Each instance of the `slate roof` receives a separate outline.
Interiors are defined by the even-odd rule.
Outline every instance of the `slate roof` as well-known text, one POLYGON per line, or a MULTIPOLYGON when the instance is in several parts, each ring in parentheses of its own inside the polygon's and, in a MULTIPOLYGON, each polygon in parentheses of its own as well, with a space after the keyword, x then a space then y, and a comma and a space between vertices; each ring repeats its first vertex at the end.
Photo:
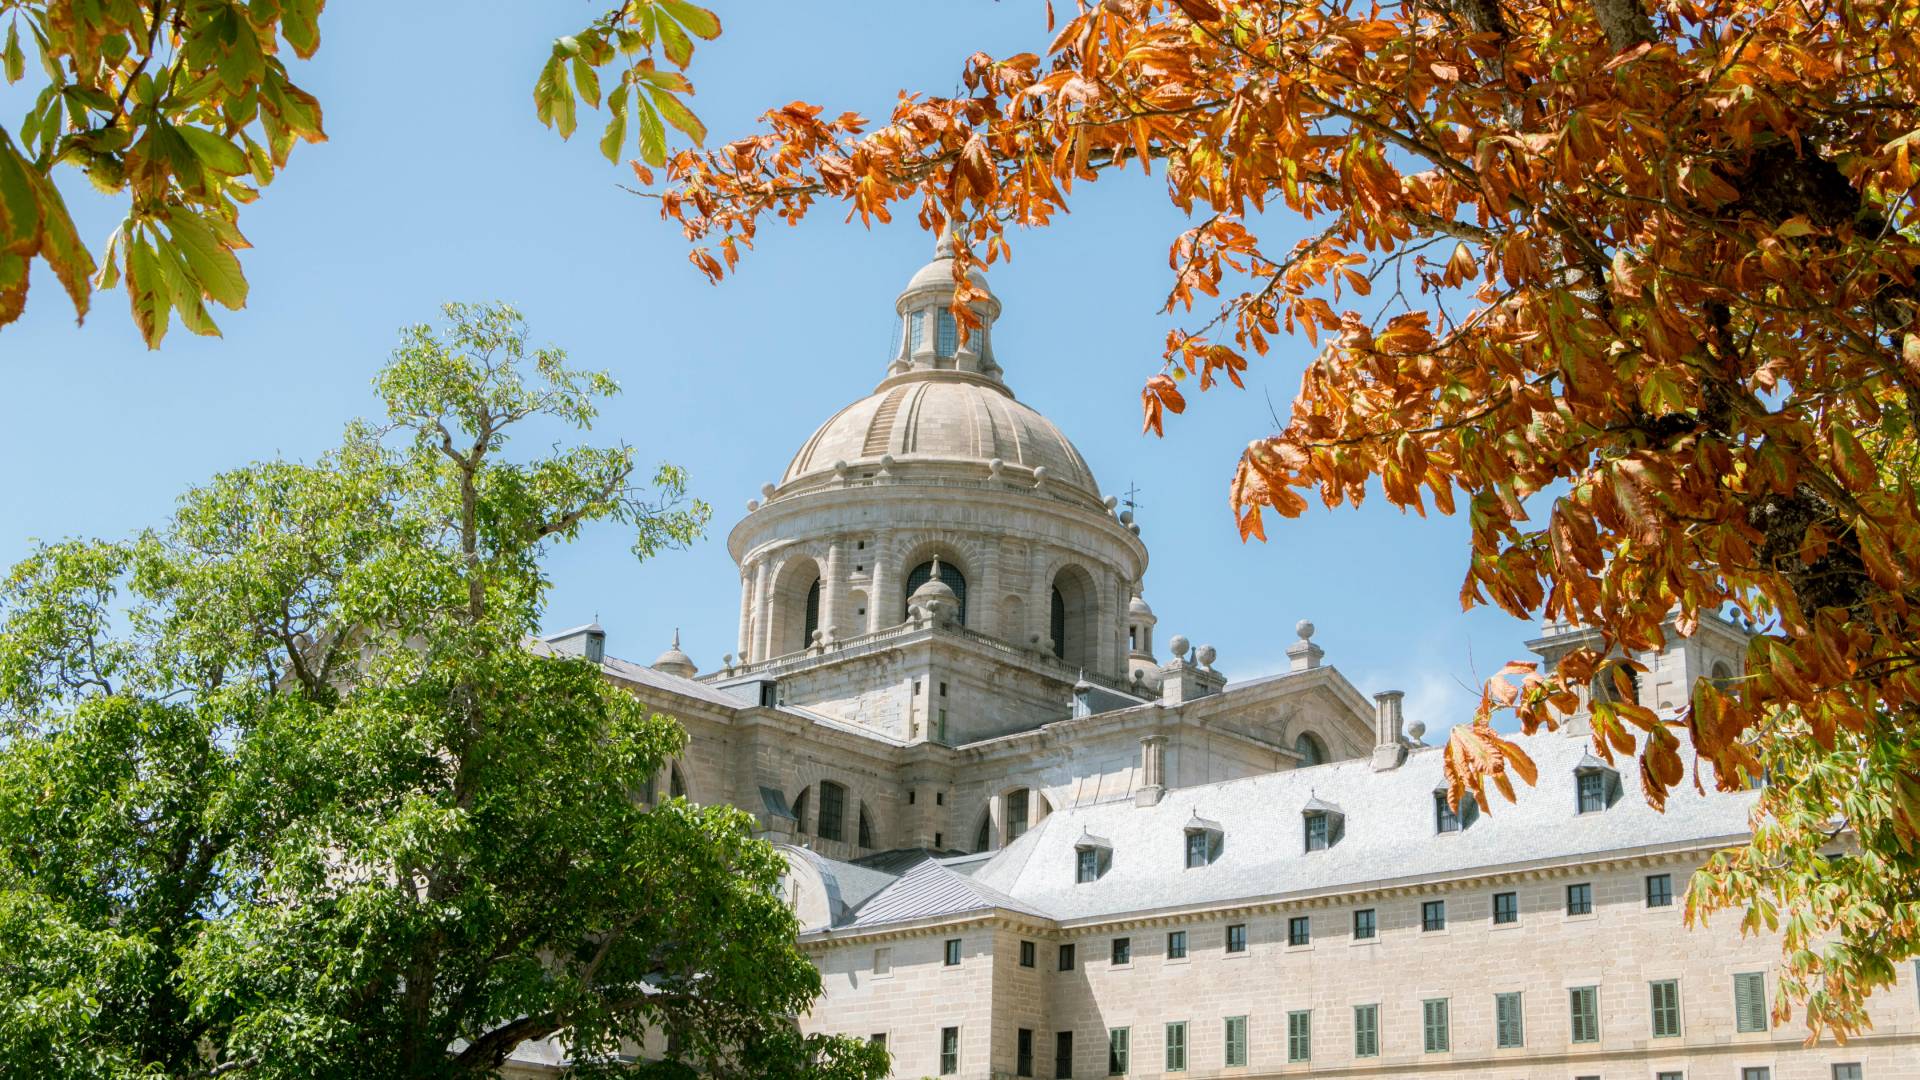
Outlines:
POLYGON ((939 860, 928 860, 920 864, 856 909, 850 927, 856 929, 933 917, 955 915, 998 908, 1043 917, 1045 913, 1014 897, 944 865, 939 860))
POLYGON ((1519 785, 1515 805, 1500 799, 1458 833, 1436 834, 1432 792, 1442 786, 1443 755, 1437 748, 1416 749, 1397 769, 1375 772, 1366 758, 1169 791, 1155 807, 1112 802, 1061 809, 964 876, 937 859, 925 860, 856 909, 849 927, 862 928, 997 907, 1068 921, 1389 885, 1397 881, 1463 876, 1492 869, 1654 849, 1736 842, 1747 833, 1755 793, 1695 793, 1690 783, 1669 795, 1666 813, 1654 811, 1633 783, 1608 811, 1579 815, 1574 771, 1588 754, 1586 738, 1549 733, 1519 740, 1540 771, 1538 786, 1519 785), (1326 851, 1305 852, 1302 813, 1313 804, 1342 808, 1344 836, 1326 851), (1185 868, 1184 832, 1193 817, 1217 823, 1225 835, 1222 852, 1208 867, 1185 868), (1075 883, 1075 848, 1088 837, 1113 837, 1111 867, 1095 882, 1075 883))

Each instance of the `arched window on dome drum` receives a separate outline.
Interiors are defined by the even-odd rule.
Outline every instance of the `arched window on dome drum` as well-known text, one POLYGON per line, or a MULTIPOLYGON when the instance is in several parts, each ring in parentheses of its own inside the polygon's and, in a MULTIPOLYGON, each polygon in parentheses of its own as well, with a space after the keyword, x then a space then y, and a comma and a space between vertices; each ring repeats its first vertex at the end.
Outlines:
POLYGON ((957 351, 957 326, 955 318, 950 310, 943 308, 936 312, 936 355, 943 357, 952 357, 957 351))
POLYGON ((1316 737, 1308 733, 1301 733, 1294 742, 1294 748, 1301 758, 1299 767, 1309 767, 1323 764, 1328 760, 1325 748, 1316 737))
MULTIPOLYGON (((940 562, 941 580, 954 592, 956 600, 956 621, 964 626, 967 620, 967 597, 965 577, 951 561, 940 562)), ((902 617, 903 621, 911 615, 905 608, 910 604, 913 593, 930 579, 932 572, 932 559, 916 567, 909 573, 905 585, 905 593, 909 603, 903 606, 902 617)))
POLYGON ((1067 621, 1065 600, 1061 591, 1057 585, 1051 589, 1049 634, 1053 644, 1053 652, 1056 657, 1064 659, 1066 652, 1067 621))
POLYGON ((821 581, 816 578, 808 590, 805 601, 803 624, 803 631, 799 648, 804 650, 813 644, 814 634, 818 628, 821 593, 821 581))

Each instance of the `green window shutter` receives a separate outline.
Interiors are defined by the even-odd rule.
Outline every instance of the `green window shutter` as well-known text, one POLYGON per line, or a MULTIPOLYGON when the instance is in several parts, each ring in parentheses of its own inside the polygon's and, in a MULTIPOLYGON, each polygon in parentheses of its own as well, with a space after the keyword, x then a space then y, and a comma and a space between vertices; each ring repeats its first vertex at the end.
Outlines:
POLYGON ((1187 1065, 1187 1049, 1186 1042, 1187 1026, 1185 1022, 1176 1022, 1165 1025, 1165 1069, 1170 1072, 1186 1070, 1187 1065))
POLYGON ((1311 1013, 1307 1011, 1293 1011, 1288 1014, 1288 1062, 1305 1062, 1311 1059, 1311 1013))
POLYGON ((1768 1031, 1764 973, 1739 973, 1734 976, 1736 1029, 1740 1033, 1768 1031))
POLYGON ((1109 1075, 1118 1076, 1126 1074, 1130 1068, 1130 1029, 1123 1027, 1110 1030, 1109 1036, 1109 1075))
POLYGON ((1496 994, 1496 1025, 1497 1047, 1502 1048, 1514 1048, 1524 1046, 1524 1036, 1522 996, 1519 992, 1496 994))
POLYGON ((1599 1038, 1599 1023, 1597 997, 1597 987, 1580 987, 1569 990, 1571 1029, 1571 1041, 1577 1043, 1597 1042, 1599 1038))
POLYGON ((1450 1048, 1450 1036, 1448 1018, 1448 1001, 1444 999, 1431 999, 1423 1002, 1423 1020, 1424 1050, 1428 1053, 1439 1053, 1448 1052, 1450 1048))
POLYGON ((1354 1030, 1355 1034, 1354 1055, 1357 1059, 1378 1056, 1378 1005, 1369 1004, 1354 1007, 1354 1030))
POLYGON ((1651 983, 1652 1035, 1656 1038, 1678 1037, 1681 1033, 1677 981, 1668 980, 1651 983))
POLYGON ((1247 1016, 1236 1016, 1225 1019, 1225 1066, 1244 1066, 1248 1064, 1247 1032, 1247 1016))

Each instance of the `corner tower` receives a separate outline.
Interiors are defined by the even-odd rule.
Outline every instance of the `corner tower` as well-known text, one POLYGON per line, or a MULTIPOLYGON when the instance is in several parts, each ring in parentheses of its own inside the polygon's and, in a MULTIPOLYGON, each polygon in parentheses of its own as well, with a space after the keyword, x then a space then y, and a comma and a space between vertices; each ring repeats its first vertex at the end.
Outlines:
POLYGON ((767 484, 728 538, 742 581, 738 650, 715 682, 773 681, 780 701, 811 707, 904 741, 956 744, 1021 730, 1067 715, 1073 685, 1081 675, 1119 690, 1130 686, 1129 604, 1144 577, 1148 556, 1135 528, 1118 520, 1080 453, 1053 423, 1017 399, 1002 377, 993 330, 1002 307, 977 269, 973 282, 988 294, 970 306, 982 324, 964 336, 950 309, 956 294, 952 251, 944 241, 896 298, 897 344, 874 391, 833 415, 805 441, 777 484, 767 484))

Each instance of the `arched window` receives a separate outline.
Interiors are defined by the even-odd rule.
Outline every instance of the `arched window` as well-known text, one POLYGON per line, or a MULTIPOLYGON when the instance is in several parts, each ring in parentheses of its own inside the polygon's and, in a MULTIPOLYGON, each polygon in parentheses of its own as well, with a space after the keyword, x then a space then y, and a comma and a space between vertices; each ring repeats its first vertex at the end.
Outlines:
POLYGON ((821 591, 821 581, 816 577, 806 594, 803 621, 803 630, 800 648, 804 650, 813 644, 814 634, 819 628, 819 622, 821 591))
POLYGON ((809 804, 810 789, 803 789, 795 799, 792 806, 793 813, 797 821, 796 832, 805 833, 809 832, 807 815, 809 804))
POLYGON ((974 848, 975 852, 984 852, 990 849, 991 841, 991 815, 983 812, 977 832, 974 848))
MULTIPOLYGON (((940 565, 940 579, 955 593, 957 622, 965 626, 967 613, 967 597, 965 577, 951 561, 941 560, 940 565)), ((905 594, 909 601, 913 593, 931 578, 933 562, 929 560, 920 564, 909 573, 905 585, 905 594)), ((909 616, 903 604, 902 617, 904 622, 909 616)))
POLYGON ((957 327, 955 319, 951 311, 942 307, 936 314, 936 355, 943 357, 953 357, 957 351, 957 327))
POLYGON ((687 790, 683 775, 678 765, 671 766, 669 782, 670 797, 681 798, 687 797, 687 790))
POLYGON ((860 847, 871 849, 875 846, 869 813, 863 802, 858 809, 858 825, 857 842, 860 847))
POLYGON ((1718 661, 1713 664, 1711 671, 1711 680, 1717 688, 1724 689, 1733 682, 1733 674, 1731 668, 1725 661, 1718 661))
POLYGON ((1064 659, 1066 655, 1067 622, 1065 601, 1060 588, 1056 585, 1051 589, 1050 604, 1050 636, 1053 642, 1053 652, 1056 657, 1064 659))
POLYGON ((826 840, 840 841, 844 839, 844 822, 846 798, 845 786, 832 781, 823 781, 820 786, 821 799, 816 834, 826 840))
POLYGON ((1326 763, 1328 756, 1323 744, 1312 734, 1303 732, 1294 741, 1294 749, 1301 759, 1299 767, 1310 767, 1326 763))

